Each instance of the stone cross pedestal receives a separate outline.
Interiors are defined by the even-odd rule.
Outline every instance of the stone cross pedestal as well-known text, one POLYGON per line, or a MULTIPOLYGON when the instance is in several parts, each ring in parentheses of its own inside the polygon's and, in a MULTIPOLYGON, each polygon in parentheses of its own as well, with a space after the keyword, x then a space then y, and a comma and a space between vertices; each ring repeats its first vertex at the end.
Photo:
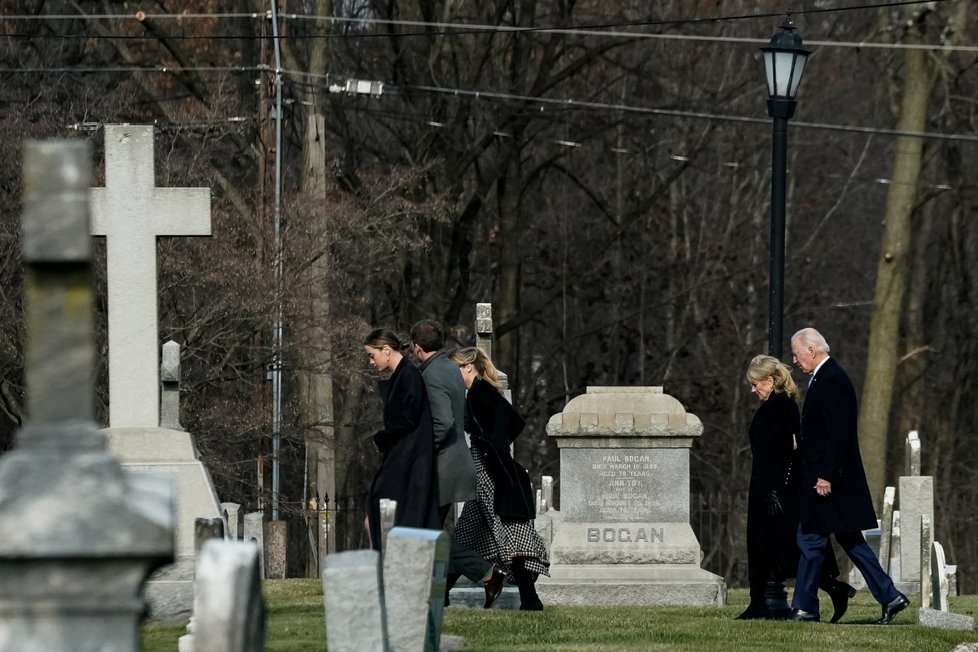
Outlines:
POLYGON ((607 605, 725 605, 726 589, 724 579, 701 568, 702 551, 689 523, 689 448, 703 430, 700 420, 658 387, 587 387, 587 393, 570 401, 562 413, 552 416, 547 427, 548 435, 555 438, 560 451, 560 511, 550 509, 543 517, 552 519, 551 578, 541 577, 537 586, 544 604, 607 605))
POLYGON ((160 572, 146 588, 152 619, 179 620, 188 616, 192 607, 195 519, 222 516, 210 476, 198 458, 191 437, 179 424, 179 346, 171 342, 164 345, 161 365, 158 327, 157 238, 163 236, 210 236, 210 192, 208 188, 162 188, 155 185, 154 133, 152 125, 108 125, 104 126, 106 187, 88 190, 92 211, 91 235, 106 237, 107 265, 109 389, 109 428, 104 430, 111 451, 117 456, 127 473, 161 472, 172 479, 176 493, 176 565, 160 572), (163 400, 161 412, 161 372, 163 400))
POLYGON ((93 422, 94 341, 87 192, 91 172, 90 151, 85 142, 28 142, 24 148, 23 199, 23 258, 25 265, 25 359, 28 421, 17 437, 17 447, 0 459, 0 650, 136 650, 143 607, 140 587, 150 571, 173 558, 172 495, 168 481, 156 474, 126 477, 106 446, 105 438, 93 422))

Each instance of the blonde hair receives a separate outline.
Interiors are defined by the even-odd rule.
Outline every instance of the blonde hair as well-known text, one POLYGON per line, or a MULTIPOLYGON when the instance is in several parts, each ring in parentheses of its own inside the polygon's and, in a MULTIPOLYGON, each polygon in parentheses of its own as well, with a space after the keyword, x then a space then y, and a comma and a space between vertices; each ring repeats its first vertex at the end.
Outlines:
POLYGON ((774 383, 773 391, 787 393, 789 397, 797 401, 799 397, 797 387, 786 365, 774 357, 762 354, 754 357, 749 364, 746 373, 747 382, 756 383, 769 377, 773 379, 774 383))
POLYGON ((455 351, 451 356, 451 360, 460 367, 467 364, 473 364, 476 371, 477 377, 483 379, 500 392, 503 388, 501 383, 500 383, 497 370, 488 356, 481 348, 475 347, 465 347, 455 351))

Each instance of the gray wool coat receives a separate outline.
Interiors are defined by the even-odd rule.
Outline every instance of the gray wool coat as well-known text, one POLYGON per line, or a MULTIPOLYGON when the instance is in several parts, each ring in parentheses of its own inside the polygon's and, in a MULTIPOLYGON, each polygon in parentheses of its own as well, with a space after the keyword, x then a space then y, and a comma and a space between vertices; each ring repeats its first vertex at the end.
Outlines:
POLYGON ((446 350, 442 350, 419 365, 426 386, 433 419, 439 490, 439 504, 444 506, 456 502, 461 502, 475 498, 476 488, 476 479, 474 463, 464 435, 465 388, 458 366, 452 362, 446 350))

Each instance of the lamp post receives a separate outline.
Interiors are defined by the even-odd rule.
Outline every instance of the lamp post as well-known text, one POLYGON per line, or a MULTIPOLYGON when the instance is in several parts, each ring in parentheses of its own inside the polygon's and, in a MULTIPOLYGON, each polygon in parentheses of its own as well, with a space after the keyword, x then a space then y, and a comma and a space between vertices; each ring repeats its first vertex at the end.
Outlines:
POLYGON ((795 97, 799 88, 807 59, 811 51, 803 47, 801 36, 795 33, 796 28, 789 15, 767 45, 762 48, 768 91, 768 113, 773 118, 771 220, 769 310, 769 354, 781 360, 783 351, 783 335, 782 331, 783 313, 785 229, 787 158, 787 121, 793 116, 796 105, 795 97))

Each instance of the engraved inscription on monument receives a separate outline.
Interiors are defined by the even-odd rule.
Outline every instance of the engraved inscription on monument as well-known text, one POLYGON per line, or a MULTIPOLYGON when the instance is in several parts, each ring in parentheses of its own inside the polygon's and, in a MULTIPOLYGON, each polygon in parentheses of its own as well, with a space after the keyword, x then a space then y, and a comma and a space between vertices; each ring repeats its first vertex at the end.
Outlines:
POLYGON ((619 448, 615 449, 564 449, 562 462, 563 472, 570 467, 578 480, 577 487, 563 487, 562 513, 568 522, 592 523, 655 523, 686 522, 688 517, 688 498, 676 490, 676 484, 682 484, 679 472, 686 468, 682 456, 685 451, 678 449, 619 448))
POLYGON ((601 456, 600 460, 592 463, 591 468, 597 477, 594 487, 595 493, 587 498, 587 505, 600 521, 619 522, 646 521, 651 519, 654 497, 650 492, 650 480, 658 465, 652 461, 652 456, 643 454, 625 454, 615 451, 601 456))

